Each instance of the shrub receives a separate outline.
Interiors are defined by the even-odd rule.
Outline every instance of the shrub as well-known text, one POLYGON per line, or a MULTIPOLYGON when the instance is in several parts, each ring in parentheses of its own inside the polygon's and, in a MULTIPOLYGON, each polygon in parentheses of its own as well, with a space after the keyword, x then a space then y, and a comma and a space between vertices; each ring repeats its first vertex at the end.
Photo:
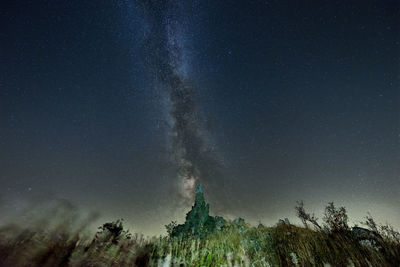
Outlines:
POLYGON ((329 202, 327 206, 325 208, 324 216, 323 220, 324 220, 328 229, 332 232, 341 232, 349 230, 348 223, 348 219, 347 212, 344 206, 337 209, 334 204, 334 202, 329 202))

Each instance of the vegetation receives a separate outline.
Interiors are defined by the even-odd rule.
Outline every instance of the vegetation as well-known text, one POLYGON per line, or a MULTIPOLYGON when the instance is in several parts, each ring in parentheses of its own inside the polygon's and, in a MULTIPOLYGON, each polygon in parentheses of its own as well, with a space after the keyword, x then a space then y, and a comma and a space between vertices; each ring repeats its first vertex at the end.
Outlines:
POLYGON ((201 186, 200 184, 196 190, 195 202, 192 208, 187 214, 185 223, 181 225, 176 225, 176 222, 172 222, 172 223, 166 226, 168 234, 172 237, 187 237, 192 236, 196 237, 203 238, 208 234, 222 229, 226 223, 225 219, 219 216, 213 217, 209 215, 209 205, 205 201, 201 186))
POLYGON ((168 235, 155 238, 145 238, 137 234, 131 234, 124 229, 122 220, 103 224, 93 238, 85 234, 82 226, 72 231, 69 223, 40 223, 43 227, 22 228, 15 225, 8 225, 0 228, 0 266, 330 266, 400 266, 400 234, 388 225, 378 225, 369 214, 363 224, 367 228, 357 227, 349 227, 347 213, 344 207, 336 208, 333 202, 327 205, 321 226, 314 214, 310 214, 305 210, 303 202, 299 202, 295 209, 305 227, 294 226, 285 220, 272 227, 267 227, 260 224, 256 227, 248 225, 242 217, 229 222, 220 217, 209 216, 209 205, 205 202, 201 187, 197 189, 195 204, 187 215, 185 223, 180 225, 174 222, 166 226, 168 235))

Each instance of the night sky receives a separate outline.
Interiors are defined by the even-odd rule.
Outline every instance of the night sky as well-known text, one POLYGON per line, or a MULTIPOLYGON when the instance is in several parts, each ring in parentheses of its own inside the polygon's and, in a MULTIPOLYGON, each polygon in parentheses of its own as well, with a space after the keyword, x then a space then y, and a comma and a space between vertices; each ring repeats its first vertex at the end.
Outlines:
POLYGON ((369 212, 381 223, 389 222, 400 229, 400 23, 400 2, 396 0, 362 0, 270 1, 154 0, 40 1, 15 0, 0 2, 0 211, 5 217, 22 211, 33 203, 46 203, 56 199, 68 199, 83 211, 100 211, 103 221, 123 217, 132 230, 149 234, 163 233, 165 224, 173 220, 181 222, 193 199, 192 189, 201 183, 212 212, 229 218, 242 217, 252 223, 262 222, 269 225, 285 217, 296 223, 294 207, 297 200, 304 200, 305 207, 321 217, 324 206, 329 200, 347 207, 351 223, 358 223, 369 212))

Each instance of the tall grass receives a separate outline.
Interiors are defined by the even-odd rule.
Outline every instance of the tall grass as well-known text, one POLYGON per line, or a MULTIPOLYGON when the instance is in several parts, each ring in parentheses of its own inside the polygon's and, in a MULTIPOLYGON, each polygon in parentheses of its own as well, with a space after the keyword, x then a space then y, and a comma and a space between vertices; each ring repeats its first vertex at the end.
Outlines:
POLYGON ((136 234, 129 238, 121 238, 117 243, 109 239, 100 240, 88 235, 82 230, 72 231, 62 224, 48 229, 25 229, 12 225, 0 228, 0 266, 323 266, 329 264, 333 266, 400 266, 400 244, 394 240, 382 239, 381 248, 362 244, 352 236, 350 232, 334 233, 326 233, 292 225, 283 224, 272 227, 261 226, 256 227, 243 223, 239 225, 229 221, 223 230, 208 234, 202 239, 193 236, 172 238, 165 236, 149 238, 136 234))

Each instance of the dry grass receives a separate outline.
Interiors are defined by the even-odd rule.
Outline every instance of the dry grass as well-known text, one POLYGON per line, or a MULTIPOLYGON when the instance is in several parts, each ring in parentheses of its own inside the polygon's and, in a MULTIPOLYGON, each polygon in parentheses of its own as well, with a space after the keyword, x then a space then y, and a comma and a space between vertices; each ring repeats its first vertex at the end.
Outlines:
POLYGON ((322 266, 328 263, 332 266, 347 266, 351 264, 355 266, 400 266, 400 244, 394 240, 382 239, 382 249, 378 250, 370 246, 361 245, 349 232, 330 234, 305 228, 284 224, 274 227, 267 227, 263 226, 255 227, 245 224, 229 223, 223 230, 212 234, 208 234, 206 238, 200 239, 194 237, 178 238, 161 237, 146 239, 139 235, 134 235, 129 239, 122 239, 116 244, 109 240, 98 240, 85 235, 83 231, 70 232, 64 224, 45 230, 29 230, 10 225, 0 230, 0 266, 150 266, 322 266))

